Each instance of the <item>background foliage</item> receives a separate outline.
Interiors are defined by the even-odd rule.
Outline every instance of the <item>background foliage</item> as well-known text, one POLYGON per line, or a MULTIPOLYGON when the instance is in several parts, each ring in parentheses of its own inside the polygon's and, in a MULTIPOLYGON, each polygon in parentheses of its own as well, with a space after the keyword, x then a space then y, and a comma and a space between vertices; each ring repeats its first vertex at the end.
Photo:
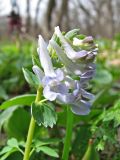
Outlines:
MULTIPOLYGON (((73 133, 72 146, 70 154, 71 160, 78 160, 82 158, 88 146, 88 141, 92 138, 94 142, 92 146, 94 150, 90 152, 95 157, 101 160, 119 160, 120 158, 120 136, 119 138, 120 132, 119 126, 120 124, 120 85, 120 72, 118 68, 120 65, 120 61, 118 58, 120 54, 120 37, 118 34, 113 41, 104 39, 98 39, 97 42, 99 45, 99 52, 97 59, 97 68, 96 75, 91 82, 90 86, 90 90, 96 95, 95 100, 93 103, 92 110, 90 114, 86 116, 74 116, 74 128, 73 133)), ((36 50, 35 49, 36 45, 29 41, 25 41, 25 43, 16 40, 16 44, 10 43, 3 43, 0 48, 0 75, 2 75, 0 78, 1 83, 0 86, 0 100, 1 104, 0 109, 1 109, 0 116, 0 128, 1 132, 0 151, 1 160, 10 160, 15 159, 20 160, 22 159, 28 127, 30 120, 30 107, 29 107, 35 98, 35 90, 31 87, 28 86, 24 79, 22 71, 23 66, 31 70, 32 64, 31 57, 33 53, 36 54, 36 50), (18 95, 23 95, 21 96, 17 96, 18 95), (16 96, 18 97, 12 98, 16 96), (6 102, 3 101, 7 100, 6 102)), ((61 151, 63 146, 63 139, 65 132, 64 128, 66 120, 66 110, 55 104, 54 103, 57 114, 57 118, 58 116, 57 125, 53 129, 36 126, 34 138, 32 145, 34 146, 32 153, 31 160, 39 159, 50 159, 49 156, 52 156, 52 159, 57 159, 61 155, 61 151)), ((42 119, 38 122, 42 123, 42 119)), ((52 109, 51 112, 52 115, 52 109)))

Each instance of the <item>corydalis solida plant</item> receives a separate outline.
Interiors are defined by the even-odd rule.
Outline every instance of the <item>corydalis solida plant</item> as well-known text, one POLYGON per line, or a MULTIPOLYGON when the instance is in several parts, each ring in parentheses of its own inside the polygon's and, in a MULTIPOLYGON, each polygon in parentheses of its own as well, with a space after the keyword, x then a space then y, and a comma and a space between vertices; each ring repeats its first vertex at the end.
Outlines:
MULTIPOLYGON (((43 93, 44 97, 50 101, 52 101, 56 100, 57 102, 70 105, 73 112, 74 113, 80 115, 85 115, 89 113, 90 112, 91 102, 93 100, 94 96, 90 93, 85 90, 86 86, 86 85, 90 79, 94 76, 95 72, 95 66, 94 62, 95 56, 97 53, 97 49, 93 41, 93 37, 87 37, 82 40, 78 40, 82 46, 86 45, 87 43, 89 46, 86 50, 80 49, 77 50, 79 51, 75 51, 67 40, 62 34, 58 26, 55 29, 55 35, 59 38, 61 45, 61 47, 55 40, 53 36, 49 43, 49 47, 52 47, 55 51, 59 59, 63 65, 63 67, 54 69, 49 53, 47 46, 43 38, 39 36, 38 46, 39 45, 38 49, 38 53, 41 64, 43 71, 37 66, 33 66, 33 70, 39 79, 43 87, 43 93), (72 78, 75 75, 76 79, 72 78)), ((74 39, 73 43, 75 46, 75 40, 77 39, 74 39)))
MULTIPOLYGON (((95 66, 94 62, 98 49, 93 40, 92 36, 81 38, 77 38, 77 33, 71 41, 70 35, 75 31, 68 32, 67 34, 63 35, 60 30, 59 27, 55 27, 55 31, 53 36, 47 45, 41 35, 39 36, 38 43, 38 48, 37 50, 41 66, 33 65, 33 71, 37 77, 39 82, 39 86, 37 91, 37 95, 35 103, 38 105, 35 109, 42 107, 37 104, 41 104, 41 97, 44 96, 47 101, 55 101, 60 104, 63 104, 67 106, 67 115, 66 134, 63 152, 62 160, 67 160, 69 155, 70 144, 72 133, 73 116, 72 112, 78 115, 86 115, 90 113, 91 103, 94 99, 94 95, 90 93, 86 90, 88 83, 93 77, 95 73, 95 66), (50 54, 57 54, 57 59, 61 63, 60 67, 54 66, 51 59, 50 54)), ((34 131, 35 124, 34 115, 33 115, 28 133, 28 135, 25 152, 24 160, 29 160, 30 147, 32 140, 32 138, 34 131)), ((45 127, 49 126, 52 127, 55 122, 51 125, 47 125, 48 122, 41 122, 45 127)), ((34 111, 35 104, 34 104, 32 108, 34 111)), ((43 117, 44 120, 44 115, 38 115, 43 117)), ((49 113, 52 113, 51 109, 49 113)))

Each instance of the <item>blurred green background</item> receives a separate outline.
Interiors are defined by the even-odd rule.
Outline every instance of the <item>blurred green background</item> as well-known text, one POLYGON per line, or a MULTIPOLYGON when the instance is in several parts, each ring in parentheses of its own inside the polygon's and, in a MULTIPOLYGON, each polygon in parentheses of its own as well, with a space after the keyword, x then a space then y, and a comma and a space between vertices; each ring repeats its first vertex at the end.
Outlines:
MULTIPOLYGON (((90 91, 96 95, 95 100, 93 104, 91 113, 87 116, 74 116, 74 126, 72 144, 70 154, 70 160, 81 160, 88 146, 88 141, 91 137, 94 142, 92 154, 93 160, 120 160, 120 68, 120 17, 119 19, 120 11, 120 0, 41 0, 0 0, 0 102, 1 106, 7 100, 16 96, 26 94, 36 94, 36 90, 29 86, 25 80, 22 71, 22 67, 25 67, 32 71, 32 54, 37 54, 37 40, 38 34, 42 34, 47 42, 53 33, 55 26, 59 25, 62 31, 67 31, 74 28, 80 28, 80 33, 94 36, 99 47, 99 52, 96 60, 97 68, 96 75, 90 84, 90 91)), ((14 106, 5 108, 0 110, 0 160, 22 160, 22 153, 20 149, 23 151, 30 119, 30 108, 17 102, 13 102, 14 106)), ((58 159, 56 153, 61 154, 63 146, 63 139, 65 132, 64 128, 66 121, 66 111, 60 111, 58 114, 58 118, 57 125, 52 129, 41 127, 36 126, 35 134, 34 136, 33 145, 36 149, 35 152, 31 158, 31 160, 51 160, 58 159), (46 150, 45 147, 49 147, 46 150)), ((27 101, 25 104, 29 104, 27 101)))

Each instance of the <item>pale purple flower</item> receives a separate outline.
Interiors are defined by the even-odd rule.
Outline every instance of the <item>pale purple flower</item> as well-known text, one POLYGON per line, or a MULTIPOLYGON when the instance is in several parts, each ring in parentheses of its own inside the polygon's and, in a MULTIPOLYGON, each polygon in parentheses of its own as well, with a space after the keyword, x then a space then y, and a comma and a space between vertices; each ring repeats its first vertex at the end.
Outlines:
POLYGON ((69 90, 67 86, 62 82, 64 79, 64 74, 62 70, 60 69, 58 69, 54 70, 49 54, 47 47, 45 42, 41 36, 39 36, 39 42, 38 40, 39 45, 38 52, 42 68, 43 68, 44 72, 37 66, 33 66, 33 70, 35 74, 36 74, 43 86, 43 94, 45 97, 46 98, 51 101, 56 100, 66 103, 68 103, 73 97, 73 95, 71 94, 69 94, 69 90))

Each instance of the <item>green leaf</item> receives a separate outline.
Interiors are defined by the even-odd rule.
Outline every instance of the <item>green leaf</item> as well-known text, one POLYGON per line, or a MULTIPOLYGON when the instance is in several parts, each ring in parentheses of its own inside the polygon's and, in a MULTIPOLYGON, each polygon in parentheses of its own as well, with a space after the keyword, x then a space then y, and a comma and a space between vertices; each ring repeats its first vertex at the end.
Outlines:
MULTIPOLYGON (((25 135, 27 135, 29 125, 31 116, 30 113, 23 108, 20 107, 18 108, 14 111, 12 115, 4 125, 4 129, 6 133, 9 137, 13 137, 17 139, 19 141, 23 140, 25 139, 25 135)), ((13 146, 14 145, 16 144, 15 140, 12 139, 12 141, 9 141, 9 145, 13 146)))
POLYGON ((8 152, 10 152, 12 148, 10 146, 6 146, 0 151, 0 155, 2 155, 8 152))
POLYGON ((97 146, 96 147, 98 151, 100 151, 104 150, 105 144, 105 142, 101 139, 97 146))
POLYGON ((0 107, 0 109, 5 109, 13 106, 20 105, 25 105, 30 106, 31 104, 35 99, 36 95, 34 94, 25 94, 27 95, 23 95, 12 98, 9 100, 4 102, 0 107))
POLYGON ((99 156, 95 148, 94 144, 93 144, 90 142, 89 141, 88 147, 82 159, 83 160, 100 160, 99 156))
POLYGON ((41 146, 53 144, 57 144, 62 141, 62 139, 58 139, 56 138, 52 139, 48 138, 50 139, 39 140, 35 140, 34 143, 35 148, 37 148, 41 146))
POLYGON ((66 38, 71 40, 78 34, 79 30, 80 29, 74 29, 70 31, 65 34, 65 36, 66 38))
POLYGON ((32 73, 32 72, 25 68, 22 68, 24 76, 26 80, 31 86, 35 86, 35 87, 39 86, 40 83, 39 80, 36 75, 32 73))
POLYGON ((114 123, 114 127, 116 127, 120 125, 120 100, 119 100, 115 103, 114 107, 112 107, 109 109, 105 111, 105 115, 103 119, 103 122, 108 121, 113 121, 114 123))
POLYGON ((86 148, 88 144, 88 140, 90 139, 91 135, 91 134, 90 130, 89 125, 80 125, 80 127, 76 127, 75 135, 74 140, 72 145, 75 147, 72 148, 72 152, 74 156, 75 154, 75 157, 79 157, 79 160, 81 160, 86 150, 86 148))
POLYGON ((0 86, 0 98, 4 99, 4 100, 8 99, 8 96, 4 88, 2 87, 4 86, 0 86))
POLYGON ((7 159, 4 160, 23 160, 23 156, 19 151, 15 151, 11 153, 7 159))
POLYGON ((7 156, 8 157, 13 153, 17 151, 17 149, 15 148, 11 148, 11 150, 10 151, 5 153, 1 158, 0 156, 0 160, 6 160, 7 156))
POLYGON ((37 66, 41 67, 38 55, 39 54, 35 55, 37 54, 32 54, 32 61, 33 65, 37 65, 37 66))
POLYGON ((93 106, 98 106, 96 105, 103 106, 105 105, 108 104, 109 101, 109 105, 112 105, 119 97, 119 95, 117 91, 116 93, 114 92, 113 94, 112 89, 113 91, 112 86, 111 84, 109 85, 105 85, 103 90, 102 88, 100 92, 99 90, 99 93, 97 93, 93 102, 93 106))
POLYGON ((101 85, 110 84, 112 81, 112 75, 110 74, 111 73, 106 70, 98 70, 96 73, 96 75, 94 79, 93 79, 96 83, 101 85))
POLYGON ((86 36, 82 34, 75 36, 79 39, 84 39, 86 36))
POLYGON ((43 124, 45 127, 49 127, 48 126, 52 128, 55 123, 56 125, 57 117, 57 116, 53 105, 49 103, 45 103, 37 104, 33 102, 32 105, 32 114, 38 125, 39 125, 43 124))
POLYGON ((20 143, 19 145, 19 142, 16 140, 18 139, 12 138, 8 140, 7 143, 8 147, 15 148, 20 152, 23 154, 25 153, 19 148, 20 143))
POLYGON ((25 154, 23 152, 19 147, 20 143, 18 143, 18 141, 14 138, 10 138, 12 139, 8 139, 7 144, 8 145, 4 147, 0 152, 0 156, 3 155, 2 158, 4 159, 5 156, 6 158, 13 153, 17 151, 19 152, 17 153, 22 152, 20 153, 25 154))
POLYGON ((53 149, 49 147, 45 146, 42 146, 36 149, 38 150, 36 150, 37 152, 41 151, 50 156, 58 158, 59 156, 57 152, 53 149))
POLYGON ((101 103, 99 102, 102 98, 103 99, 104 94, 106 94, 107 93, 109 88, 108 87, 104 87, 104 89, 103 89, 96 94, 93 102, 93 106, 95 106, 99 104, 101 103))
POLYGON ((13 113, 16 109, 16 107, 11 107, 13 108, 9 108, 4 111, 0 114, 0 131, 2 126, 5 122, 6 121, 11 117, 13 113))
POLYGON ((18 141, 14 138, 12 138, 8 140, 7 145, 13 148, 16 147, 14 148, 18 148, 18 141))
POLYGON ((120 109, 120 99, 115 103, 114 108, 116 109, 120 109))

